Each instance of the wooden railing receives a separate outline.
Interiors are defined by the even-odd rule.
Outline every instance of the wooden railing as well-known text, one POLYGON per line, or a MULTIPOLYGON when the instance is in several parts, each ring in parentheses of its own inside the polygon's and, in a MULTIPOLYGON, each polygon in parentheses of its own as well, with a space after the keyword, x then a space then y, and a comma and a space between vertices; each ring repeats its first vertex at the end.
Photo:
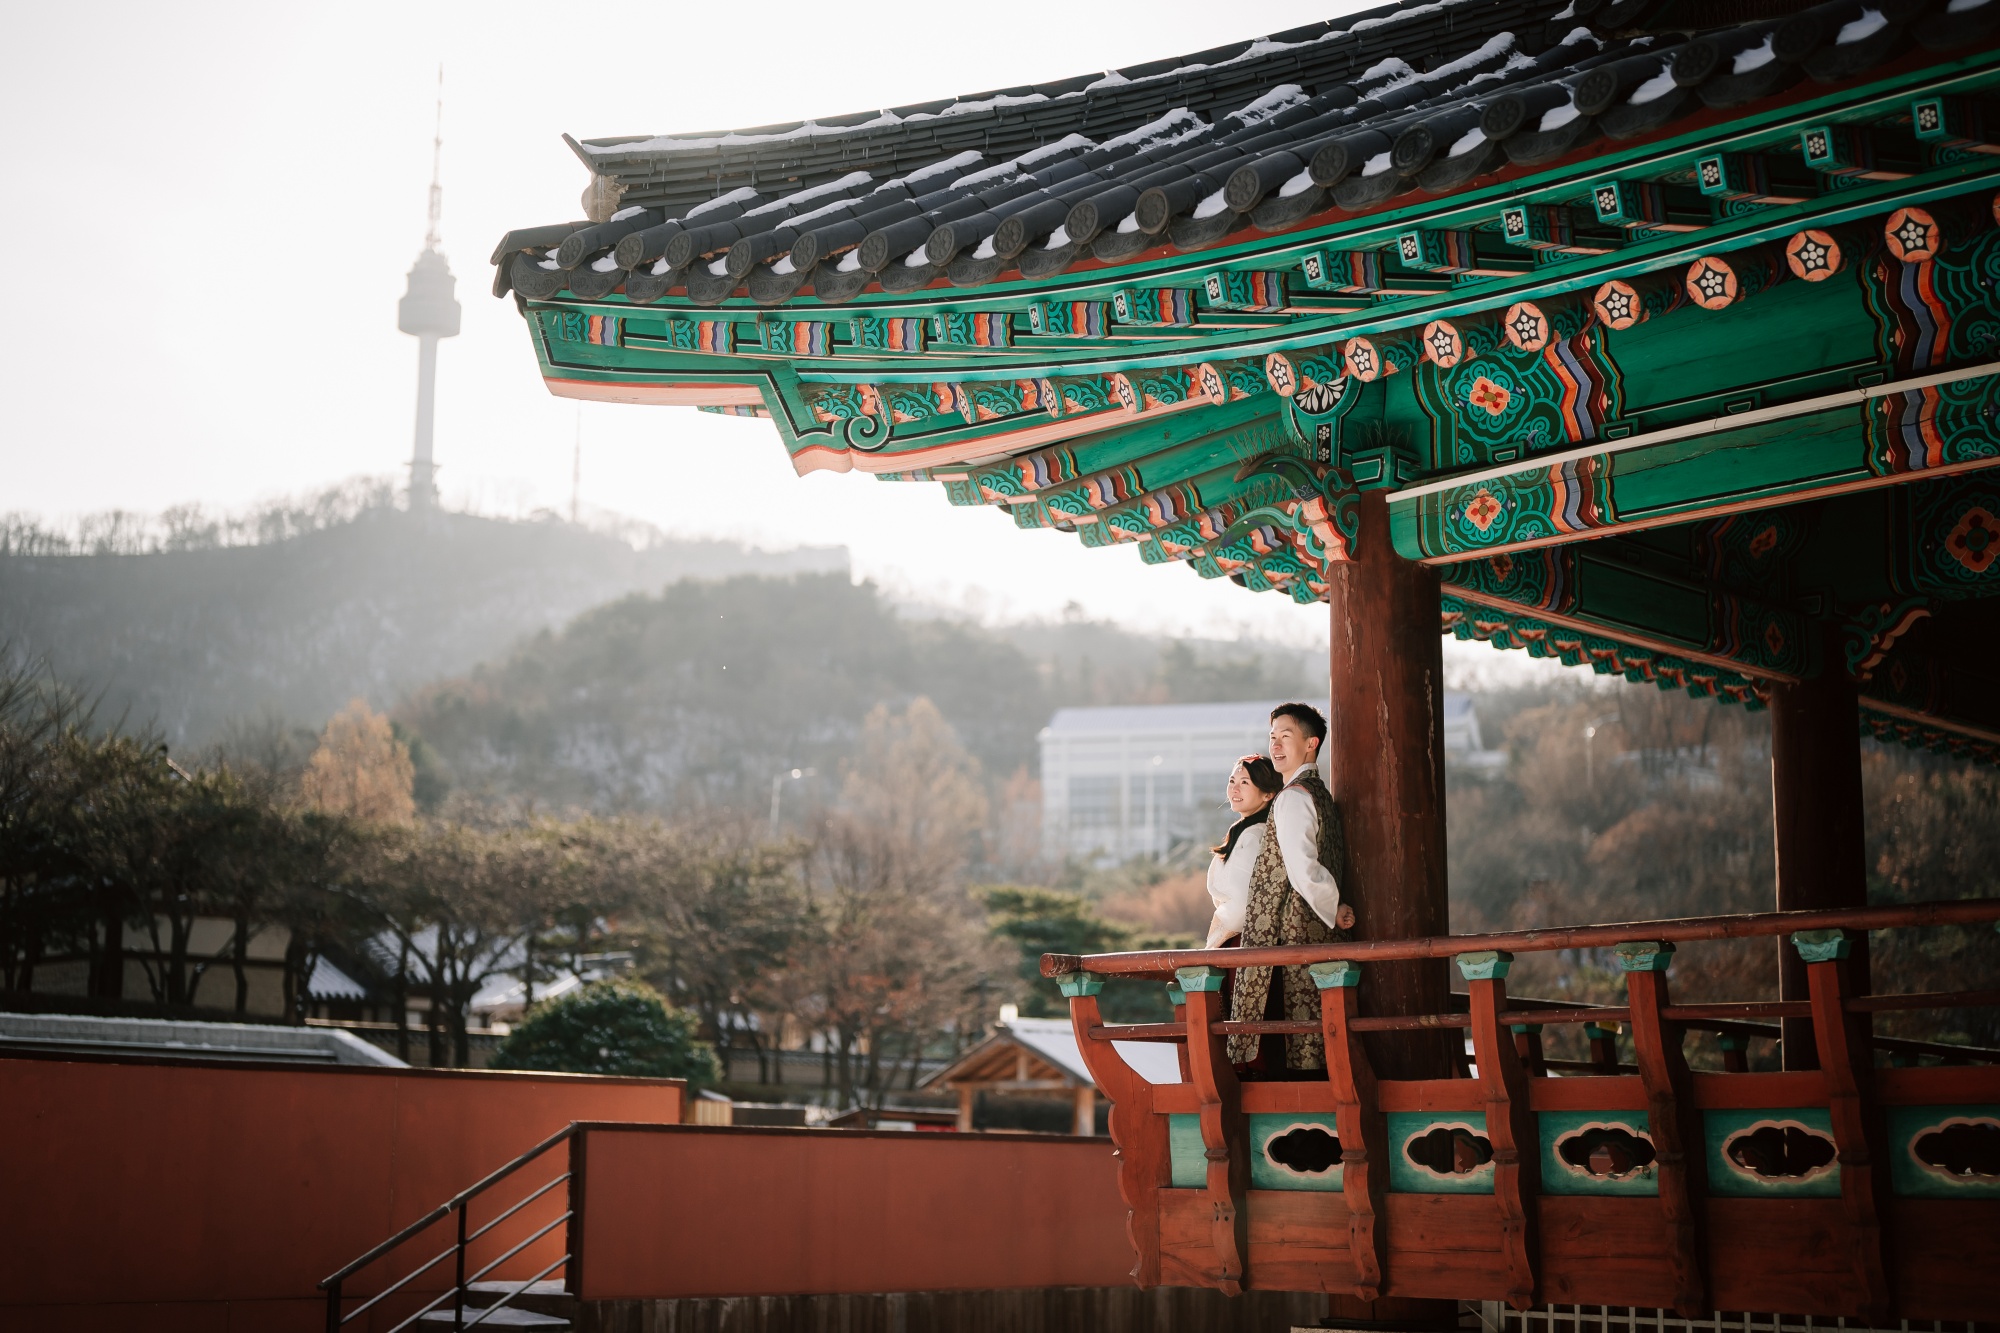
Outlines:
MULTIPOLYGON (((2000 900, 1985 899, 1848 910, 1757 914, 1317 946, 1043 956, 1042 972, 1062 982, 1082 1056, 1108 1098, 1141 1284, 1196 1282, 1229 1290, 1300 1283, 1373 1301, 1385 1295, 1505 1300, 1522 1310, 1547 1299, 1669 1306, 1690 1317, 1720 1308, 1887 1317, 1959 1310, 1951 1293, 2000 1264, 2000 1239, 1978 1275, 1927 1267, 1920 1243, 1888 1244, 1884 1218, 1945 1230, 1970 1224, 1893 1195, 1881 1092, 1899 1105, 2000 1103, 2000 1069, 1876 1069, 1873 1049, 1963 1063, 2000 1059, 2000 1052, 1873 1038, 1869 1017, 1879 1011, 2000 1005, 2000 988, 1888 996, 1860 994, 1847 968, 1852 939, 1871 930, 2000 922, 2000 900), (1798 1202, 1780 1218, 1766 1198, 1710 1198, 1708 1163, 1739 1173, 1704 1134, 1704 1116, 1806 1106, 1823 1118, 1838 1176, 1838 1203, 1798 1202), (1670 998, 1667 970, 1681 942, 1787 936, 1807 962, 1808 1000, 1680 1004, 1670 998), (1550 1157, 1538 1113, 1633 1111, 1631 1131, 1646 1144, 1652 1199, 1588 1197, 1595 1174, 1564 1182, 1565 1195, 1544 1194, 1541 1170, 1550 1157), (1482 1151, 1490 1151, 1490 1198, 1391 1191, 1390 1113, 1483 1114, 1482 1151), (1315 1213, 1252 1182, 1253 1146, 1246 1117, 1332 1112, 1343 1208, 1315 1213), (1614 949, 1626 983, 1625 1005, 1593 1007, 1509 999, 1506 979, 1516 954, 1575 948, 1614 949), (1809 1018, 1820 1069, 1805 1074, 1694 1073, 1682 1052, 1685 1031, 1703 1027, 1725 1035, 1726 1069, 1743 1071, 1742 1037, 1776 1034, 1745 1019, 1809 1018), (1464 1012, 1363 1015, 1363 974, 1369 962, 1453 958, 1468 987, 1464 1012), (1320 1022, 1230 1022, 1224 1009, 1224 974, 1245 966, 1306 966, 1322 997, 1320 1022), (1230 1034, 1319 1032, 1326 1044, 1325 1081, 1240 1083, 1224 1047, 1230 1034), (1473 1046, 1468 1079, 1378 1081, 1364 1040, 1462 1029, 1473 1046), (1174 981, 1175 1023, 1105 1024, 1096 997, 1112 977, 1174 981), (1841 1259, 1831 1279, 1801 1257, 1788 1277, 1780 1241, 1761 1230, 1799 1228, 1806 1213, 1838 1234, 1841 1259), (1149 1085, 1113 1048, 1112 1041, 1169 1041, 1181 1046, 1182 1085, 1149 1085), (1591 1061, 1567 1063, 1578 1077, 1558 1077, 1539 1047, 1543 1026, 1590 1023, 1591 1061), (1176 1113, 1199 1121, 1201 1156, 1173 1152, 1167 1122, 1176 1113), (1654 1254, 1596 1253, 1601 1238, 1637 1225, 1654 1254), (1391 1234, 1414 1236, 1420 1200, 1429 1249, 1402 1254, 1391 1234), (1621 1068, 1609 1033, 1628 1027, 1635 1063, 1621 1068), (1741 1262, 1746 1244, 1761 1256, 1754 1273, 1741 1262), (1552 1216, 1562 1220, 1556 1241, 1541 1234, 1552 1216)), ((1979 1226, 2000 1222, 2000 1199, 1978 1194, 1979 1226)))

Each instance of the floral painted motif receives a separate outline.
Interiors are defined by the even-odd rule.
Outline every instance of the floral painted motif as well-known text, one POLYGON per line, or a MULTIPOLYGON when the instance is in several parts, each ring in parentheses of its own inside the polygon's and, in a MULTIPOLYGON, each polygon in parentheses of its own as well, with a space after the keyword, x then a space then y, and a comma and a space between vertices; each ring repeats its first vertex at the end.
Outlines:
POLYGON ((1842 251, 1836 239, 1828 232, 1817 230, 1804 230, 1791 237, 1786 246, 1786 259, 1792 275, 1808 282, 1824 281, 1839 271, 1843 262, 1842 251))
POLYGON ((1778 543, 1780 535, 1775 524, 1767 524, 1752 537, 1747 548, 1752 556, 1760 559, 1770 552, 1778 543))
MULTIPOLYGON (((1537 352, 1515 346, 1511 331, 1486 325, 1461 333, 1465 353, 1457 366, 1448 368, 1426 359, 1414 368, 1417 401, 1433 425, 1430 454, 1437 467, 1475 466, 1526 459, 1546 450, 1598 439, 1604 423, 1621 415, 1623 381, 1605 345, 1606 334, 1595 328, 1548 340, 1537 352)), ((1516 309, 1516 319, 1525 314, 1539 335, 1549 327, 1544 312, 1516 309)))
POLYGON ((1941 228, 1931 214, 1920 207, 1898 208, 1885 222, 1884 239, 1891 253, 1902 262, 1911 263, 1934 259, 1943 248, 1941 228))
POLYGON ((1492 416, 1500 416, 1507 411, 1512 395, 1509 389, 1482 375, 1473 384, 1468 393, 1468 400, 1472 405, 1480 408, 1492 416))
POLYGON ((1529 302, 1518 302, 1509 308, 1503 319, 1502 326, 1508 342, 1523 351, 1536 352, 1546 347, 1551 336, 1551 326, 1548 318, 1538 306, 1529 302))
POLYGON ((1766 623, 1764 638, 1766 646, 1773 657, 1781 657, 1785 650, 1787 639, 1782 627, 1778 621, 1774 619, 1766 623))
POLYGON ((1703 256, 1694 261, 1687 272, 1684 283, 1688 297, 1703 309, 1714 310, 1722 309, 1733 303, 1740 295, 1740 285, 1735 271, 1722 259, 1711 256, 1703 256))
POLYGON ((2000 524, 1984 507, 1974 507, 1963 515, 1946 539, 1945 549, 1958 563, 1974 574, 1984 574, 2000 556, 2000 524))
POLYGON ((1593 300, 1594 311, 1599 321, 1614 330, 1628 329, 1643 321, 1647 315, 1636 289, 1627 281, 1613 280, 1601 285, 1593 300))
POLYGON ((1488 531, 1499 516, 1502 510, 1502 505, 1487 488, 1482 488, 1467 505, 1465 512, 1466 517, 1482 533, 1488 531))
POLYGON ((1456 328, 1447 321, 1439 320, 1427 324, 1420 341, 1424 358, 1443 368, 1449 369, 1459 364, 1464 357, 1465 350, 1461 336, 1456 328))

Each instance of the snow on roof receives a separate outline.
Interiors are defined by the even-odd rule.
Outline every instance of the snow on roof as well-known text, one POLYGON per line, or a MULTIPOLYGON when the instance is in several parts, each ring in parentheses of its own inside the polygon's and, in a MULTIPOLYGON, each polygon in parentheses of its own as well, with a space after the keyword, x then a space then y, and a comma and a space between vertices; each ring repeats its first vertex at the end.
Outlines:
POLYGON ((310 998, 321 1000, 366 1000, 368 992, 362 984, 354 980, 330 960, 323 956, 318 958, 308 980, 307 993, 310 998))
POLYGON ((87 1053, 146 1058, 267 1061, 323 1065, 407 1067, 404 1062, 351 1033, 336 1028, 54 1014, 9 1014, 0 1014, 0 1049, 87 1053))
MULTIPOLYGON (((999 1033, 1010 1036, 1081 1081, 1091 1082, 1091 1076, 1081 1057, 1071 1023, 1066 1019, 1019 1018, 1000 1026, 999 1033)), ((1120 1041, 1112 1043, 1118 1055, 1150 1084, 1171 1084, 1180 1082, 1178 1058, 1173 1043, 1120 1041)))

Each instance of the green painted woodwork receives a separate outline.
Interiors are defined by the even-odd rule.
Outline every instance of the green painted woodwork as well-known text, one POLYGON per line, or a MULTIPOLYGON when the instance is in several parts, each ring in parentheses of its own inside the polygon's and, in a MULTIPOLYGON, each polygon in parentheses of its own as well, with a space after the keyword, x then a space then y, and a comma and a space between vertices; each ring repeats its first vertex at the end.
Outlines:
POLYGON ((1458 559, 1638 525, 1699 518, 1758 503, 1774 504, 1835 489, 1873 486, 1914 471, 1899 464, 1901 434, 1920 429, 1935 436, 1943 466, 2000 464, 1991 421, 2000 408, 2000 376, 1987 375, 1920 393, 1920 401, 1907 409, 1901 395, 1732 430, 1721 430, 1614 453, 1593 454, 1554 466, 1519 471, 1391 503, 1392 538, 1399 552, 1412 559, 1458 559))
POLYGON ((2000 82, 2000 52, 1987 51, 1632 145, 1437 198, 1411 193, 1378 212, 1271 237, 1244 231, 1207 250, 962 290, 939 287, 761 308, 734 296, 714 307, 569 298, 521 303, 544 374, 564 392, 681 399, 730 388, 729 414, 767 414, 796 463, 940 484, 953 504, 1003 506, 1018 525, 1073 531, 1086 546, 1136 544, 1142 557, 1310 603, 1327 595, 1327 562, 1345 558, 1354 488, 1404 489, 1489 470, 1427 494, 1392 497, 1389 537, 1401 555, 1446 563, 1445 631, 1754 706, 1769 682, 1822 670, 1811 622, 1831 620, 1874 666, 1862 689, 1870 730, 1890 738, 2000 758, 2000 694, 1980 663, 1940 660, 1907 624, 1946 603, 2000 593, 2000 470, 2000 377, 1967 375, 1792 417, 1652 441, 1655 432, 2000 358, 2000 240, 1991 209, 2000 160, 1953 147, 1971 96, 2000 82), (1678 276, 1702 255, 1739 263, 1810 226, 1835 236, 1846 264, 1823 281, 1784 280, 1768 249, 1743 272, 1744 299, 1715 312, 1679 300, 1678 276), (1880 242, 1885 217, 1912 204, 1931 209, 1946 243, 1936 259, 1904 264, 1880 242), (1939 147, 1909 180, 1868 182, 1850 174, 1874 142, 1910 133, 1939 147), (1633 284, 1630 328, 1596 322, 1589 299, 1611 278, 1633 284), (1823 189, 1773 193, 1771 163, 1813 154, 1823 189), (1667 217, 1661 183, 1692 184, 1715 203, 1713 218, 1667 217), (1244 462, 1273 455, 1319 466, 1307 479, 1234 475, 1244 462), (1823 506, 1812 523, 1781 507, 1809 498, 1823 506))
POLYGON ((1957 1130, 1955 1137, 1976 1135, 1987 1138, 2000 1137, 2000 1103, 1946 1106, 1889 1106, 1884 1108, 1893 1193, 1901 1196, 1931 1198, 2000 1198, 2000 1175, 1981 1174, 1969 1169, 1962 1155, 1966 1144, 1930 1138, 1957 1130))
MULTIPOLYGON (((1337 1163, 1320 1172, 1303 1172, 1276 1159, 1271 1152, 1272 1143, 1299 1129, 1320 1130, 1338 1139, 1337 1119, 1330 1113, 1269 1114, 1255 1113, 1246 1116, 1250 1157, 1251 1188, 1296 1191, 1339 1192, 1343 1187, 1343 1168, 1337 1163)), ((1197 1114, 1169 1115, 1168 1135, 1172 1188, 1202 1188, 1206 1182, 1207 1161, 1197 1114)))
POLYGON ((1846 958, 1851 954, 1852 942, 1845 931, 1833 929, 1794 932, 1789 939, 1806 963, 1822 963, 1846 958))
POLYGON ((1615 947, 1614 952, 1622 972, 1665 972, 1669 970, 1676 948, 1671 942, 1642 941, 1622 944, 1615 947))
POLYGON ((1504 951, 1481 951, 1456 955, 1454 961, 1461 975, 1468 981, 1504 980, 1510 971, 1513 955, 1504 951))
POLYGON ((1840 1194, 1839 1163, 1835 1157, 1829 1111, 1820 1107, 1741 1110, 1708 1110, 1701 1113, 1707 1168, 1707 1188, 1711 1195, 1741 1198, 1838 1198, 1840 1194), (1760 1131, 1790 1132, 1794 1139, 1802 1136, 1813 1139, 1823 1162, 1798 1175, 1765 1175, 1747 1166, 1735 1156, 1747 1152, 1737 1141, 1760 1131))
POLYGON ((1308 965, 1308 972, 1318 989, 1323 990, 1356 987, 1361 984, 1361 964, 1348 960, 1332 960, 1308 965))
MULTIPOLYGON (((1764 1177, 1725 1154, 1731 1141, 1762 1128, 1802 1130, 1831 1146, 1830 1116, 1822 1107, 1765 1110, 1711 1110, 1701 1116, 1710 1192, 1725 1197, 1754 1198, 1839 1197, 1839 1166, 1832 1160, 1802 1177, 1764 1177)), ((1918 1156, 1919 1140, 1959 1125, 2000 1135, 2000 1105, 1892 1106, 1885 1108, 1893 1191, 1902 1197, 2000 1198, 2000 1178, 1970 1173, 1955 1174, 1918 1156)), ((1598 1129, 1619 1130, 1650 1143, 1649 1128, 1643 1113, 1612 1111, 1551 1111, 1537 1113, 1541 1158, 1541 1191, 1549 1195, 1654 1196, 1658 1190, 1656 1165, 1647 1163, 1615 1176, 1597 1175, 1564 1159, 1561 1149, 1572 1139, 1598 1129)), ((1484 1135, 1484 1113, 1460 1115, 1392 1112, 1386 1116, 1391 1153, 1390 1188, 1397 1193, 1491 1193, 1491 1164, 1466 1175, 1443 1178, 1409 1160, 1404 1150, 1409 1141, 1443 1126, 1484 1135)), ((1331 1113, 1259 1114, 1247 1116, 1252 1189, 1339 1191, 1344 1184, 1339 1164, 1321 1173, 1302 1173, 1273 1159, 1272 1142, 1300 1127, 1317 1128, 1338 1138, 1337 1121, 1331 1113)), ((1207 1162, 1197 1114, 1167 1116, 1172 1188, 1197 1189, 1205 1187, 1207 1162)), ((1935 1141, 1923 1147, 1933 1158, 1946 1156, 1935 1141)))
POLYGON ((1658 1194, 1657 1163, 1636 1166, 1622 1173, 1599 1175, 1566 1159, 1561 1151, 1573 1141, 1595 1130, 1620 1130, 1650 1144, 1651 1138, 1646 1117, 1641 1113, 1610 1111, 1545 1111, 1536 1113, 1541 1151, 1540 1187, 1543 1193, 1554 1195, 1578 1195, 1653 1196, 1658 1194))
POLYGON ((1344 1184, 1342 1164, 1335 1163, 1321 1171, 1307 1171, 1279 1159, 1289 1155, 1281 1145, 1274 1154, 1274 1145, 1297 1131, 1319 1131, 1338 1140, 1338 1119, 1331 1113, 1265 1114, 1255 1113, 1247 1116, 1250 1151, 1250 1184, 1256 1189, 1340 1192, 1344 1184))
POLYGON ((1199 1116, 1195 1114, 1175 1114, 1168 1117, 1171 1184, 1173 1188, 1200 1189, 1206 1185, 1206 1148, 1201 1136, 1199 1116))
POLYGON ((1532 656, 1553 658, 1571 666, 1589 666, 1600 674, 1620 676, 1634 683, 1651 682, 1664 689, 1680 689, 1697 696, 1758 708, 1764 705, 1763 687, 1749 678, 1712 664, 1626 642, 1526 613, 1454 596, 1448 590, 1440 600, 1445 629, 1462 640, 1476 639, 1501 648, 1522 648, 1532 656))
POLYGON ((1492 325, 1459 332, 1465 358, 1449 369, 1427 361, 1416 370, 1411 387, 1416 402, 1428 419, 1428 470, 1452 470, 1503 463, 1602 438, 1605 422, 1623 416, 1623 376, 1604 348, 1612 334, 1578 330, 1538 351, 1525 351, 1506 342, 1492 325))
POLYGON ((2000 473, 1982 473, 1936 483, 1901 486, 1890 492, 1890 552, 1893 565, 1887 589, 1870 588, 1858 601, 1909 593, 1942 600, 2000 595, 2000 473))
POLYGON ((1104 977, 1088 972, 1072 972, 1064 975, 1058 979, 1062 994, 1067 998, 1094 996, 1102 992, 1105 982, 1104 977))
POLYGON ((1184 993, 1206 992, 1220 993, 1224 974, 1223 969, 1205 966, 1192 966, 1177 969, 1175 974, 1178 985, 1184 993))
POLYGON ((1410 1156, 1411 1144, 1437 1130, 1460 1131, 1485 1140, 1486 1124, 1485 1113, 1386 1112, 1385 1116, 1389 1158, 1389 1189, 1395 1193, 1492 1194, 1494 1169, 1490 1160, 1466 1172, 1443 1173, 1419 1163, 1410 1156))

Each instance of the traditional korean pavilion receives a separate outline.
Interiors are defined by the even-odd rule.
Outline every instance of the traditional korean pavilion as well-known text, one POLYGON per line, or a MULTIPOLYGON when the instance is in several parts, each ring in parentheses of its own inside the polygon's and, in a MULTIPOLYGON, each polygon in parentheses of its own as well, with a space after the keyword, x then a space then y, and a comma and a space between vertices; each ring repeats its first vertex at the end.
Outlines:
MULTIPOLYGON (((1991 763, 2000 752, 2000 72, 2000 0, 1443 0, 1402 4, 1165 61, 926 103, 725 132, 569 140, 589 174, 584 219, 511 231, 496 249, 495 295, 513 293, 552 393, 768 418, 798 472, 861 470, 1038 528, 1330 609, 1333 730, 1327 747, 1363 944, 1317 951, 1333 996, 1369 956, 1358 1002, 1328 1006, 1329 1085, 1243 1085, 1202 1051, 1227 1027, 1206 996, 1217 956, 1048 961, 1072 986, 1085 1059, 1112 1059, 1090 987, 1115 974, 1181 976, 1183 1015, 1149 1039, 1180 1041, 1191 1079, 1171 1092, 1094 1064, 1120 1140, 1142 1280, 1428 1297, 1591 1300, 1677 1308, 1991 1317, 1991 1283, 1912 1266, 1911 1245, 1947 1245, 1989 1279, 2000 1221, 2000 1175, 1970 1170, 1940 1213, 1888 1176, 1892 1132, 1869 1102, 1868 1045, 1831 1047, 1867 1004, 1866 930, 1894 923, 1865 907, 1859 748, 1864 734, 1991 763), (1534 1026, 1505 1006, 1505 950, 1472 967, 1473 1013, 1448 1015, 1440 644, 1447 633, 1772 713, 1779 907, 1853 940, 1783 945, 1783 1075, 1744 1074, 1711 1095, 1659 1040, 1629 1079, 1607 1064, 1602 1105, 1491 1033, 1534 1026), (1824 1136, 1841 1165, 1768 1215, 1703 1193, 1695 1119, 1717 1134, 1724 1102, 1824 1136), (1256 1198, 1290 1187, 1242 1165, 1260 1120, 1312 1111, 1346 1147, 1345 1212, 1314 1221, 1256 1198), (1554 1194, 1590 1198, 1557 1221, 1513 1139, 1530 1107, 1627 1126, 1660 1164, 1643 1188, 1623 1147, 1554 1194), (1359 1167, 1389 1116, 1423 1114, 1498 1157, 1437 1150, 1430 1191, 1359 1167), (1427 1232, 1405 1199, 1455 1199, 1482 1168, 1507 1241, 1485 1268, 1478 1220, 1427 1232), (1380 1036, 1442 1016, 1473 1030, 1480 1076, 1450 1081, 1446 1044, 1380 1036), (1748 1246, 1788 1275, 1759 1289, 1730 1266, 1748 1246), (1810 1225, 1834 1229, 1777 1254, 1771 1236, 1810 1225)), ((1885 1069, 1884 1100, 1956 1106, 2000 1137, 2000 1087, 1983 1068, 1936 1087, 1885 1069)), ((1678 1032, 1662 969, 1675 935, 1657 922, 1651 950, 1632 953, 1633 1027, 1678 1032)), ((1711 1177, 1757 1156, 1717 1147, 1711 1177)))

